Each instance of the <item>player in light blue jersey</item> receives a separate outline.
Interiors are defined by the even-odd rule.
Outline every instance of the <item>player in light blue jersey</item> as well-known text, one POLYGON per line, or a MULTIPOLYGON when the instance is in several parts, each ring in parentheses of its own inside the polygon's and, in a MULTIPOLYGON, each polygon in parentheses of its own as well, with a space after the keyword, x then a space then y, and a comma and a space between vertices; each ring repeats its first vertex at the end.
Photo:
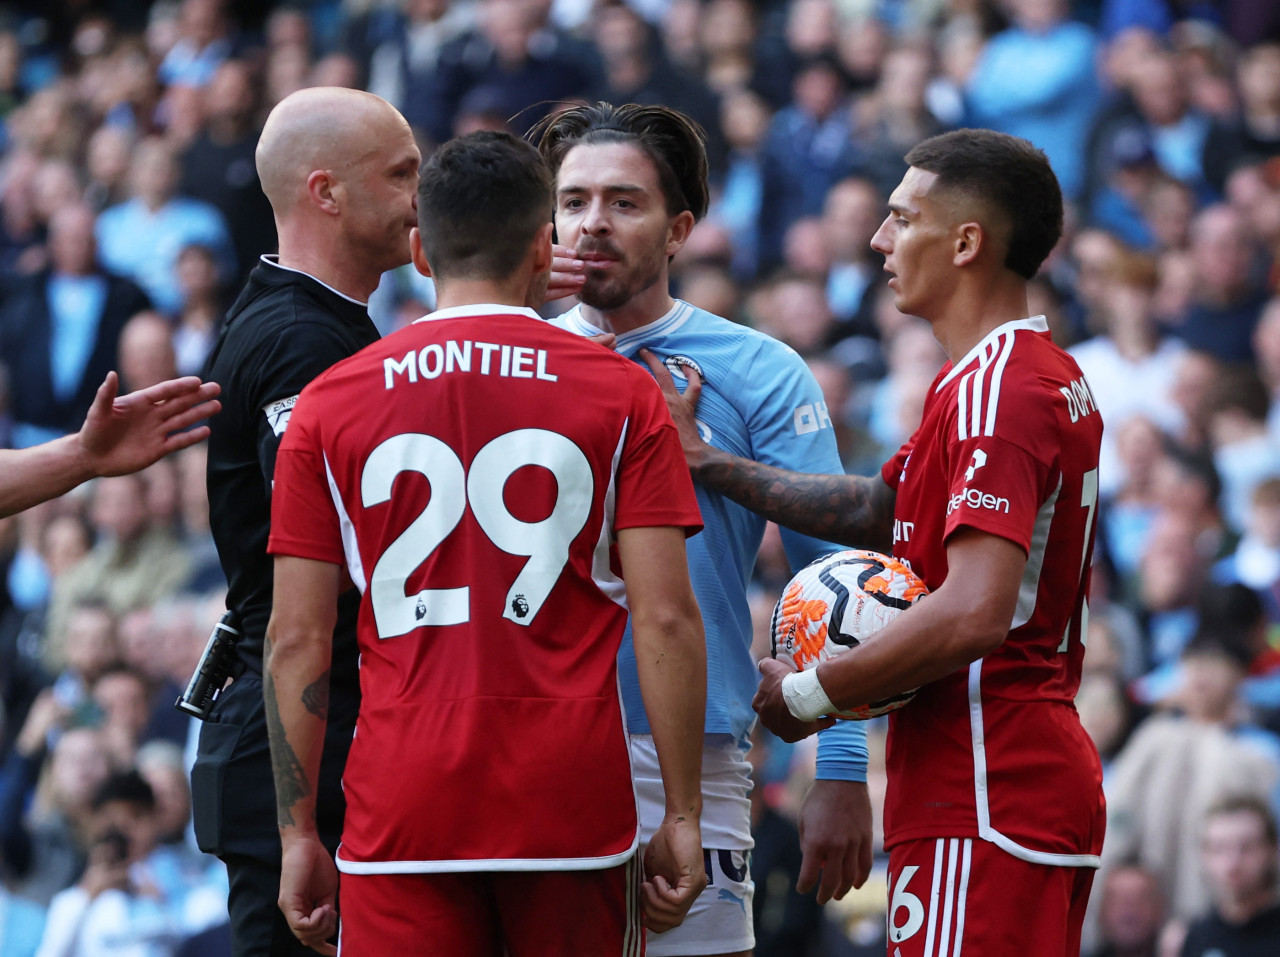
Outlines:
MULTIPOLYGON (((564 110, 542 123, 540 148, 556 176, 555 224, 561 245, 556 288, 576 292, 581 304, 553 322, 582 335, 614 334, 618 351, 682 382, 691 366, 703 382, 697 422, 704 440, 725 450, 787 468, 842 474, 835 438, 819 386, 794 350, 762 334, 670 297, 667 266, 707 207, 706 159, 701 131, 684 116, 665 107, 598 104, 564 110)), ((711 882, 680 928, 648 938, 649 955, 747 955, 754 945, 751 912, 748 738, 755 718, 750 705, 759 679, 750 651, 752 632, 747 599, 748 584, 766 520, 699 485, 697 493, 705 530, 687 541, 690 573, 705 625, 708 654, 708 688, 704 746, 702 830, 711 882)), ((871 812, 866 786, 866 731, 859 725, 842 721, 819 736, 818 777, 801 811, 802 892, 817 886, 820 901, 838 897, 864 881, 871 864, 871 812)), ((628 634, 619 662, 645 841, 663 817, 664 801, 628 634)), ((838 546, 784 530, 784 544, 794 570, 838 546)))

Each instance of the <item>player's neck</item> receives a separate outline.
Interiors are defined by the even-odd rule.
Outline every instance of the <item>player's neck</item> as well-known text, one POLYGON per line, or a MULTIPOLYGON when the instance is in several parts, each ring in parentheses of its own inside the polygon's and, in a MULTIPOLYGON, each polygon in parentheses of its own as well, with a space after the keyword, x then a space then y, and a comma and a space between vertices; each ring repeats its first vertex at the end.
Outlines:
POLYGON ((619 308, 605 311, 582 302, 581 308, 582 316, 593 325, 607 332, 618 334, 626 333, 655 321, 668 313, 674 307, 674 301, 669 292, 667 282, 658 282, 634 296, 619 308))
POLYGON ((487 304, 494 304, 515 307, 531 307, 529 283, 455 279, 445 282, 436 281, 436 309, 442 309, 487 304))
POLYGON ((929 319, 935 335, 948 357, 954 362, 961 359, 993 330, 1009 322, 1025 319, 1030 315, 1025 282, 999 281, 980 285, 961 286, 936 316, 929 319))

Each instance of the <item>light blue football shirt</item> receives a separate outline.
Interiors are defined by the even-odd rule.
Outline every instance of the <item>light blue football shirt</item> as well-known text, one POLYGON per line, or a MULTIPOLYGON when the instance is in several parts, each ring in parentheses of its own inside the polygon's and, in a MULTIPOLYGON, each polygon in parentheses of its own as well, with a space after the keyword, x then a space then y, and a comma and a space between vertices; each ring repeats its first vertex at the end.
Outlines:
MULTIPOLYGON (((637 350, 646 348, 673 369, 677 386, 682 392, 687 382, 678 368, 687 361, 702 373, 703 387, 695 415, 704 441, 736 455, 799 472, 842 474, 833 427, 820 388, 800 356, 788 346, 768 336, 677 300, 668 313, 651 323, 617 336, 616 351, 643 364, 637 350)), ((707 734, 728 734, 745 743, 756 718, 751 706, 760 675, 750 652, 752 633, 747 588, 766 525, 766 519, 695 483, 705 530, 686 541, 691 578, 704 622, 708 656, 707 734)), ((818 778, 865 781, 867 757, 865 728, 854 722, 839 722, 819 736, 818 778)), ((629 731, 648 734, 629 626, 619 655, 619 672, 629 731)), ((783 541, 793 572, 840 546, 782 529, 783 541)), ((602 333, 575 308, 551 321, 557 326, 585 336, 602 333)))

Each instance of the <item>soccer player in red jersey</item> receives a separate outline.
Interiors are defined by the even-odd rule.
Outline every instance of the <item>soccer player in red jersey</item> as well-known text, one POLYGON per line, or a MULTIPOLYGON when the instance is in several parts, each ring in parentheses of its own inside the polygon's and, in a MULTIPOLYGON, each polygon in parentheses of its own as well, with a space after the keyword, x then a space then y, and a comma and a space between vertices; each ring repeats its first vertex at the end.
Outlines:
POLYGON ((877 477, 802 475, 773 469, 702 445, 691 423, 697 388, 678 396, 670 382, 663 384, 696 479, 798 531, 892 552, 922 576, 931 593, 867 643, 800 675, 779 661, 765 660, 754 706, 769 729, 792 741, 828 725, 832 711, 920 688, 915 700, 889 717, 885 827, 890 857, 889 953, 894 957, 1074 955, 1103 836, 1105 817, 1100 760, 1073 707, 1082 664, 1102 424, 1087 383, 1073 360, 1051 342, 1044 317, 1028 317, 1027 283, 1060 237, 1063 199, 1045 155, 1025 141, 986 130, 959 130, 922 142, 906 156, 909 167, 871 244, 883 256, 898 310, 926 318, 950 359, 929 390, 921 425, 877 477))
POLYGON ((279 596, 269 624, 266 695, 284 860, 280 904, 300 940, 329 954, 338 871, 342 871, 340 947, 353 954, 441 953, 456 956, 643 953, 644 930, 676 926, 705 884, 699 820, 701 743, 706 681, 703 632, 684 557, 684 538, 702 527, 693 489, 662 394, 647 372, 598 344, 550 326, 528 306, 543 301, 551 263, 551 174, 531 146, 504 133, 476 133, 445 144, 423 170, 412 247, 416 266, 436 279, 439 309, 323 373, 301 394, 278 456, 270 546, 279 596), (324 726, 332 623, 344 568, 363 595, 358 627, 362 705, 344 780, 347 814, 335 866, 314 831, 313 796, 324 726), (637 815, 615 663, 629 609, 666 792, 666 816, 639 872, 637 815))

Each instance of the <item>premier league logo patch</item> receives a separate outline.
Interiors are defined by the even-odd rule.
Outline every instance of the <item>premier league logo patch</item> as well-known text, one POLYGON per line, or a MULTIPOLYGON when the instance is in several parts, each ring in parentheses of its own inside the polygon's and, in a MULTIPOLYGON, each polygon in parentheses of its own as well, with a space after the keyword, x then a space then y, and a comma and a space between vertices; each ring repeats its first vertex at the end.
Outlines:
POLYGON ((682 354, 673 354, 664 359, 664 364, 674 378, 687 380, 688 376, 684 373, 684 367, 692 368, 698 375, 702 382, 706 383, 706 376, 703 369, 696 360, 682 354))

